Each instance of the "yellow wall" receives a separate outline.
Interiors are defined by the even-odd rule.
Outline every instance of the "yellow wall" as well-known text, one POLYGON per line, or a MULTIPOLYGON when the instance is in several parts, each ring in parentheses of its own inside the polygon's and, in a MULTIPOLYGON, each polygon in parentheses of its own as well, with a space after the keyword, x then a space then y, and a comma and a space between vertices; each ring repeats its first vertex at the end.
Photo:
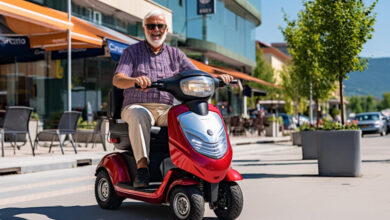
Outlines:
POLYGON ((274 70, 274 77, 276 81, 276 84, 280 84, 281 82, 281 78, 280 76, 283 69, 286 64, 280 59, 276 56, 272 54, 265 54, 264 52, 263 56, 267 61, 267 62, 271 64, 271 66, 274 70))

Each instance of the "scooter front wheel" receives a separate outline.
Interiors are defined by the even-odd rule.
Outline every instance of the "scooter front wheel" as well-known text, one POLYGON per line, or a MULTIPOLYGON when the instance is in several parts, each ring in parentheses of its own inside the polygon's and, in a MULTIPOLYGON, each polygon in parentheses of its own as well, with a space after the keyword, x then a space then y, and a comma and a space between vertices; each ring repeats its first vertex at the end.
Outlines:
POLYGON ((174 218, 178 220, 185 220, 189 219, 194 220, 199 220, 203 218, 204 212, 204 199, 201 192, 198 188, 193 186, 188 186, 184 187, 180 186, 175 188, 170 195, 170 204, 171 212, 174 218))
POLYGON ((98 172, 95 183, 95 197, 100 207, 106 209, 117 209, 121 204, 124 199, 124 198, 117 195, 112 184, 109 176, 106 170, 103 169, 98 172))
POLYGON ((218 218, 226 220, 230 220, 238 218, 242 210, 243 206, 243 197, 242 192, 239 185, 235 182, 222 182, 219 186, 218 198, 217 205, 216 209, 214 211, 218 218))

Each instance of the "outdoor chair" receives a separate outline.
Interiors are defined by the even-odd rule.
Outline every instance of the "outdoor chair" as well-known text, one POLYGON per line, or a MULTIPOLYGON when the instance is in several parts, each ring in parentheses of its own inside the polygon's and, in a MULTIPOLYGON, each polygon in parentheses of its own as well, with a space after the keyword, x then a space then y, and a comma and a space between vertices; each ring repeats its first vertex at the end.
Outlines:
MULTIPOLYGON (((4 143, 7 136, 11 136, 10 140, 11 144, 14 149, 14 155, 15 153, 15 148, 21 147, 17 145, 17 141, 18 136, 27 134, 31 145, 32 151, 33 156, 35 156, 34 148, 32 144, 31 136, 29 130, 29 122, 31 113, 33 110, 33 108, 20 106, 12 106, 7 108, 4 119, 3 124, 3 128, 0 129, 0 136, 2 144, 2 157, 4 157, 4 143)), ((24 137, 24 144, 26 143, 26 139, 24 137)))
POLYGON ((237 135, 243 135, 245 132, 244 124, 241 117, 239 116, 232 116, 230 122, 230 134, 237 135))
POLYGON ((98 138, 100 137, 100 140, 103 146, 104 151, 106 151, 105 137, 105 133, 103 132, 102 131, 102 127, 104 119, 102 118, 101 118, 97 120, 97 123, 93 130, 78 130, 76 134, 76 143, 79 143, 80 138, 79 135, 87 135, 88 137, 88 139, 85 146, 87 149, 89 143, 92 141, 93 141, 92 149, 94 147, 96 143, 98 138))
POLYGON ((49 152, 51 152, 51 149, 53 145, 53 143, 56 138, 58 139, 62 154, 64 154, 63 146, 65 141, 69 139, 74 149, 76 155, 77 151, 76 146, 73 140, 73 135, 76 133, 77 129, 77 123, 79 118, 81 114, 81 112, 71 111, 67 111, 62 114, 62 115, 59 122, 58 127, 57 129, 47 129, 42 131, 38 133, 34 142, 34 148, 35 150, 39 141, 47 141, 47 137, 51 137, 51 143, 49 148, 49 152), (63 141, 61 141, 62 134, 66 136, 65 137, 63 141), (41 137, 45 137, 46 138, 41 138, 41 137))

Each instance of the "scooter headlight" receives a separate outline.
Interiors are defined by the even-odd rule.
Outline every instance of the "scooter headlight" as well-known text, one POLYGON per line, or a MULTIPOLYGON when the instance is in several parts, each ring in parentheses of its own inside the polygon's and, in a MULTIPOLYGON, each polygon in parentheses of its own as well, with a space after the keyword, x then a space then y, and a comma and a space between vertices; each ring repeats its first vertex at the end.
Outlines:
POLYGON ((184 133, 187 139, 193 148, 199 153, 212 158, 216 159, 220 158, 226 154, 227 150, 227 139, 225 131, 223 129, 218 132, 218 137, 217 141, 213 143, 209 143, 204 140, 198 136, 188 131, 185 131, 184 133))
POLYGON ((192 77, 186 78, 180 81, 180 87, 182 91, 185 95, 199 97, 206 97, 211 96, 214 92, 215 87, 214 82, 214 80, 210 77, 198 76, 196 77, 192 77))

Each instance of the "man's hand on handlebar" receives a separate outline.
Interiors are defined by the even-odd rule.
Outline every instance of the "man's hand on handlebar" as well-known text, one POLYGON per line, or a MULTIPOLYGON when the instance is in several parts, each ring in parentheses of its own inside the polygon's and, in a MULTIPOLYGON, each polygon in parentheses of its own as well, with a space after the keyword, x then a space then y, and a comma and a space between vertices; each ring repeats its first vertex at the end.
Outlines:
POLYGON ((141 87, 142 91, 147 91, 147 87, 150 87, 151 86, 151 82, 149 78, 146 76, 139 76, 141 77, 136 77, 135 80, 135 84, 139 85, 141 87))
POLYGON ((221 74, 223 75, 218 75, 217 79, 218 78, 220 79, 226 84, 227 84, 231 82, 234 78, 230 75, 226 74, 221 74))

